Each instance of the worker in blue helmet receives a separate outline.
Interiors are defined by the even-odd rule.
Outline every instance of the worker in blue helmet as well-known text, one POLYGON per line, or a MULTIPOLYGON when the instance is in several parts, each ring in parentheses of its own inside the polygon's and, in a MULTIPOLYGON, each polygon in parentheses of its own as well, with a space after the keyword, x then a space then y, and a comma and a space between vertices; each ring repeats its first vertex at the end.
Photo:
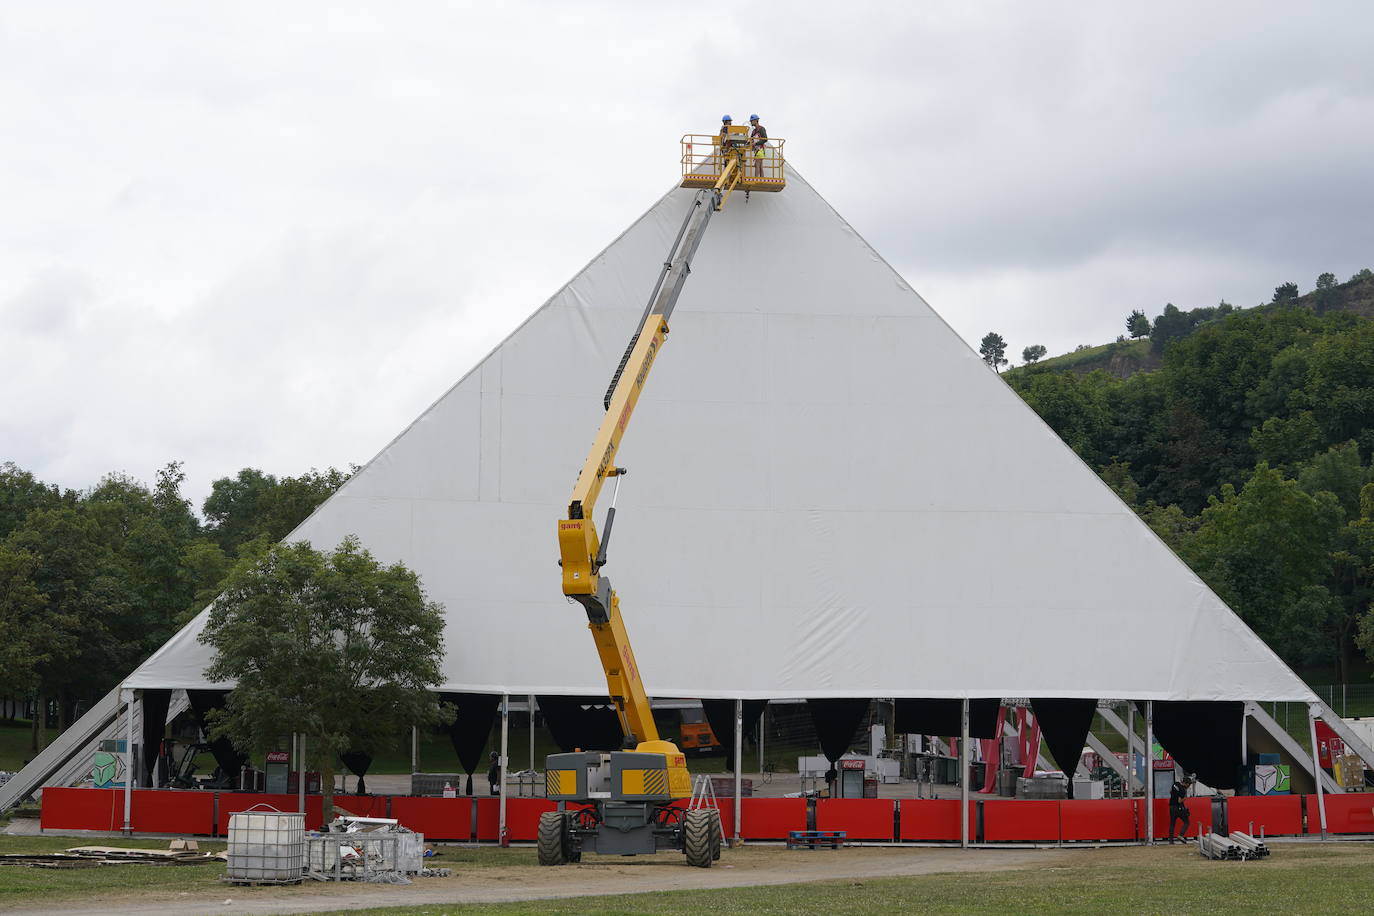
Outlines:
POLYGON ((749 119, 751 127, 749 137, 749 146, 755 161, 755 175, 763 178, 763 167, 768 138, 767 130, 760 122, 758 114, 751 114, 749 119))

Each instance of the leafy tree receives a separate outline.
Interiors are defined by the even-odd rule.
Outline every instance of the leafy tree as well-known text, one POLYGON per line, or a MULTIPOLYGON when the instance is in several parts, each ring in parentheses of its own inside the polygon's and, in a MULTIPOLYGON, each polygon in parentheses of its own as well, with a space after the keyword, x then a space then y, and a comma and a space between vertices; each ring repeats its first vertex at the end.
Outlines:
POLYGON ((1306 459, 1319 451, 1324 441, 1324 436, 1311 411, 1304 410, 1291 417, 1271 417, 1251 432, 1249 442, 1257 457, 1275 466, 1283 466, 1306 459))
POLYGON ((1304 404, 1310 408, 1331 444, 1354 439, 1365 454, 1374 453, 1374 322, 1355 319, 1359 322, 1342 333, 1328 334, 1312 344, 1309 353, 1309 373, 1302 393, 1304 404))
POLYGON ((248 558, 233 569, 199 639, 216 651, 206 675, 212 680, 236 683, 224 709, 213 716, 212 735, 229 737, 243 751, 260 753, 291 732, 307 735, 315 751, 325 793, 325 820, 332 819, 332 788, 336 756, 353 749, 372 750, 399 737, 412 726, 440 722, 443 714, 430 688, 439 683, 444 621, 440 606, 427 600, 416 575, 399 563, 383 566, 350 535, 333 552, 321 553, 304 542, 272 545, 260 558, 248 558))
POLYGON ((34 685, 36 665, 47 660, 41 649, 32 644, 29 626, 35 625, 47 600, 31 577, 38 561, 32 554, 0 542, 0 632, 5 635, 0 641, 0 683, 5 691, 26 692, 34 685))
POLYGON ((1299 296, 1299 291, 1296 284, 1290 281, 1282 284, 1276 287, 1274 293, 1272 302, 1280 302, 1296 300, 1299 296))
POLYGON ((1127 333, 1133 339, 1148 337, 1151 331, 1151 323, 1143 311, 1136 309, 1131 311, 1126 322, 1127 333))
MULTIPOLYGON (((34 658, 35 687, 40 711, 46 709, 49 698, 59 698, 59 708, 65 708, 67 696, 87 696, 100 690, 102 673, 119 664, 111 659, 121 655, 109 627, 110 620, 124 612, 125 602, 110 574, 110 554, 93 519, 75 507, 30 511, 23 524, 4 541, 7 548, 23 552, 36 559, 29 574, 46 603, 41 612, 30 617, 24 627, 34 658)), ((40 716, 35 716, 31 750, 40 750, 40 716)))
POLYGON ((1035 372, 1012 380, 1022 397, 1062 439, 1088 463, 1095 466, 1103 463, 1103 458, 1099 453, 1100 444, 1111 421, 1106 402, 1106 392, 1117 382, 1099 370, 1085 376, 1072 372, 1035 372))
POLYGON ((222 478, 213 482, 211 492, 203 504, 203 511, 210 524, 210 533, 226 553, 236 553, 250 541, 262 539, 270 543, 285 538, 348 479, 351 473, 331 468, 321 472, 314 469, 297 477, 279 478, 256 469, 245 468, 233 478, 222 478))
POLYGON ((75 501, 75 494, 61 492, 57 487, 45 484, 38 480, 30 473, 19 468, 12 462, 0 463, 0 538, 4 537, 21 524, 30 511, 41 508, 52 508, 75 501))
POLYGON ((1184 338, 1192 331, 1194 323, 1189 314, 1180 310, 1171 303, 1167 303, 1160 315, 1156 316, 1149 334, 1152 352, 1161 353, 1173 342, 1184 338))
POLYGON ((1000 370, 1000 367, 1009 363, 1005 356, 1007 344, 1000 334, 990 331, 981 340, 979 352, 984 362, 995 370, 1000 370))
POLYGON ((1139 486, 1130 474, 1130 462, 1122 462, 1114 458, 1110 464, 1104 466, 1099 469, 1099 476, 1118 496, 1127 505, 1133 508, 1137 507, 1139 486))
POLYGON ((1374 271, 1369 268, 1363 268, 1351 276, 1350 281, 1351 282, 1367 279, 1374 275, 1374 271))
POLYGON ((1340 527, 1342 514, 1337 499, 1329 493, 1305 494, 1295 481, 1285 479, 1280 472, 1261 462, 1240 490, 1227 483, 1202 513, 1202 522, 1183 555, 1191 567, 1281 655, 1296 665, 1308 661, 1323 645, 1323 633, 1331 615, 1338 611, 1338 603, 1321 584, 1330 570, 1330 552, 1340 527))
POLYGON ((1330 272, 1323 272, 1318 276, 1315 288, 1322 291, 1331 289, 1335 287, 1337 282, 1334 274, 1330 272))
POLYGON ((1022 349, 1023 364, 1033 364, 1037 362, 1047 354, 1047 348, 1043 345, 1035 344, 1022 349))

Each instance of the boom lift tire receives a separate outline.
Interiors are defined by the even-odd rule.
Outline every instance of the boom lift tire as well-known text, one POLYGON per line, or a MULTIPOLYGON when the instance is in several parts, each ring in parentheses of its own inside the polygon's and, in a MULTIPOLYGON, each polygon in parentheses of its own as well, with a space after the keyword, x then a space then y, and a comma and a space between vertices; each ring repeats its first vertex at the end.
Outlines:
POLYGON ((695 867, 709 868, 719 856, 719 849, 721 832, 719 814, 715 809, 697 808, 688 811, 684 817, 683 832, 683 844, 687 865, 695 867))
POLYGON ((568 813, 554 811, 540 813, 537 836, 537 849, 538 861, 541 866, 557 866, 579 861, 580 853, 574 847, 568 813))

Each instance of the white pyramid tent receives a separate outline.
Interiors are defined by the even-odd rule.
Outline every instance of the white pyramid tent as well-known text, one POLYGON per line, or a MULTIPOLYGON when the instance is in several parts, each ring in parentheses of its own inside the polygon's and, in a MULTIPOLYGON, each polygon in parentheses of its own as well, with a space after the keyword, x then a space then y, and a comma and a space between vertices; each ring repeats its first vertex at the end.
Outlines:
MULTIPOLYGON (((880 697, 1039 697, 1183 700, 1311 700, 1311 692, 1096 476, 794 170, 785 193, 734 197, 711 224, 617 463, 631 469, 622 487, 610 567, 647 685, 652 695, 712 698, 880 697)), ((329 548, 352 532, 381 560, 406 562, 447 611, 445 690, 521 694, 605 694, 583 610, 560 596, 555 527, 600 419, 602 395, 694 192, 673 189, 322 506, 292 536, 329 548)), ((202 688, 209 651, 197 641, 203 614, 125 680, 126 688, 202 688)))

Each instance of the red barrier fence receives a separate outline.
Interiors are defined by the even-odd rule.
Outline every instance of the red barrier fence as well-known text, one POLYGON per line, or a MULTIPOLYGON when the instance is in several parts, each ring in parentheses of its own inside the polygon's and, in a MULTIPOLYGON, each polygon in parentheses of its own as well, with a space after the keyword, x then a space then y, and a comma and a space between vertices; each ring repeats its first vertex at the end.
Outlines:
MULTIPOLYGON (((935 799, 929 800, 905 799, 901 801, 899 839, 903 841, 959 841, 961 837, 960 811, 961 803, 957 800, 935 799)), ((968 810, 971 824, 976 801, 969 801, 968 810)))
MULTIPOLYGON (((894 840, 896 803, 889 799, 818 799, 816 803, 815 830, 844 830, 849 840, 894 840)), ((750 823, 748 810, 742 812, 746 826, 750 823)))
MULTIPOLYGON (((816 799, 788 798, 742 798, 742 837, 751 840, 781 840, 793 829, 844 830, 850 840, 893 841, 922 842, 957 842, 960 838, 960 801, 949 799, 816 799)), ((1141 839, 1146 831, 1144 799, 1078 800, 1057 801, 985 799, 969 801, 970 841, 989 842, 1118 842, 1141 839)), ((230 814, 264 804, 285 811, 295 811, 298 796, 196 791, 134 789, 132 795, 131 818, 133 832, 226 836, 230 814)), ((432 840, 499 840, 499 799, 336 795, 336 807, 361 816, 390 816, 432 840)), ((55 787, 43 791, 40 826, 45 830, 119 831, 123 826, 123 790, 55 787)), ((1227 799, 1229 828, 1269 836, 1316 834, 1320 829, 1316 796, 1240 796, 1227 799)), ((1325 796, 1329 834, 1374 834, 1374 793, 1329 794, 1325 796)), ((507 799, 507 839, 524 843, 535 839, 540 813, 556 809, 555 803, 539 798, 507 799)), ((1211 798, 1188 799, 1191 818, 1188 835, 1211 828, 1211 798)), ((1155 799, 1155 838, 1167 837, 1169 825, 1167 800, 1155 799)), ((718 801, 725 836, 735 835, 733 798, 718 801)), ((319 828, 322 815, 321 796, 307 796, 307 829, 319 828)))
POLYGON ((1060 838, 1065 841, 1123 841, 1137 839, 1143 832, 1143 826, 1137 823, 1139 816, 1144 813, 1134 799, 1111 799, 1107 800, 1071 800, 1059 802, 1060 822, 1060 838))

